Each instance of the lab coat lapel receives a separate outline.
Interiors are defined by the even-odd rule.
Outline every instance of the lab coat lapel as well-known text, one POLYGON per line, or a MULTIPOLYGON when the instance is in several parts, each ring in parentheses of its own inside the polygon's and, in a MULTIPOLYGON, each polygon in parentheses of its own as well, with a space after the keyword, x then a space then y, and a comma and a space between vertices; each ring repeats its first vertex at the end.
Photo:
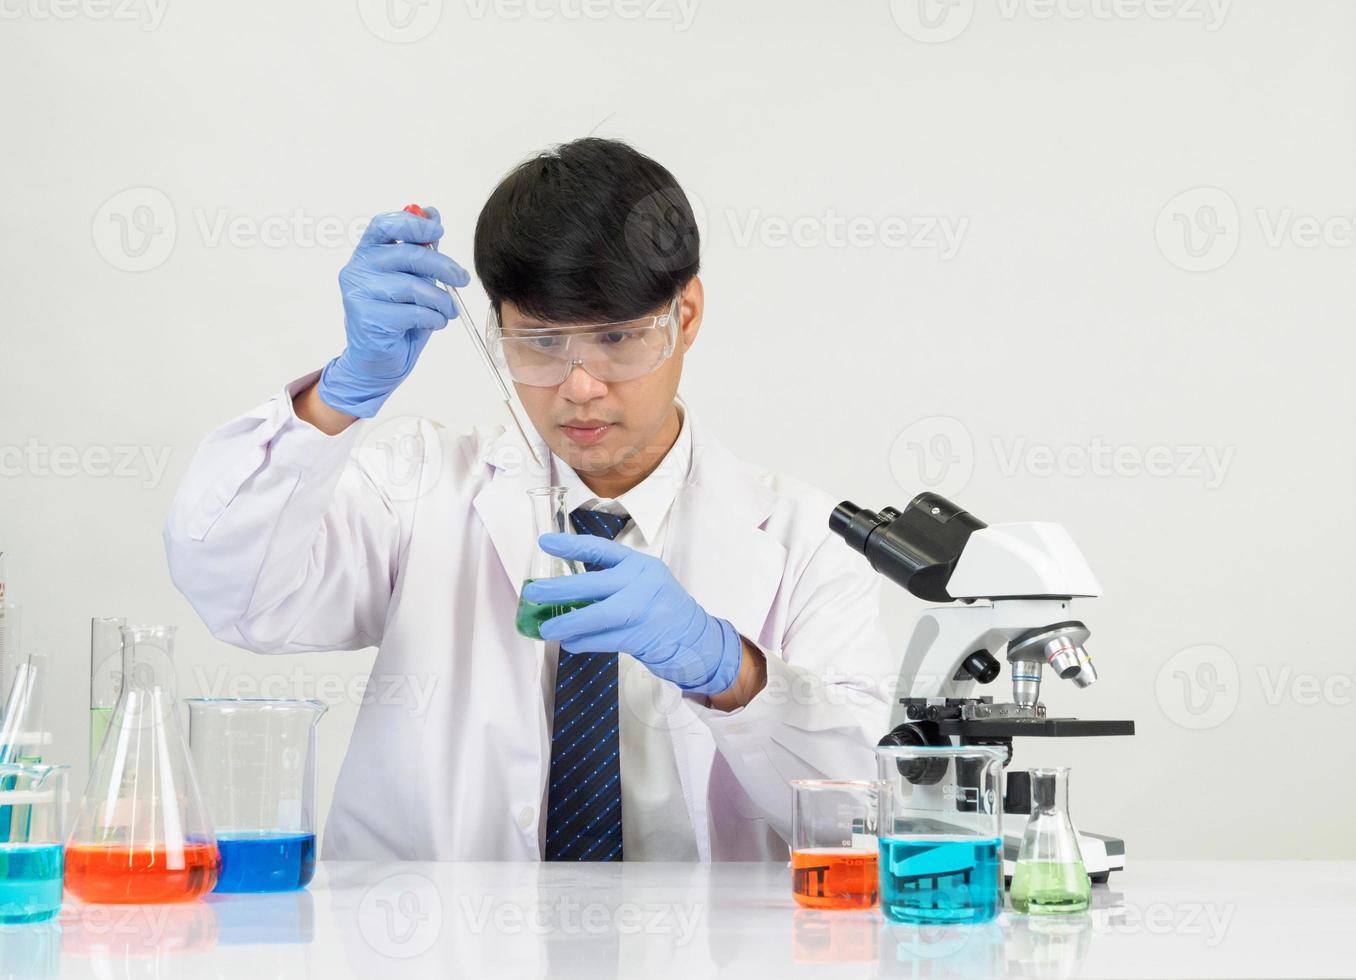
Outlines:
MULTIPOLYGON (((486 440, 479 464, 492 467, 493 473, 474 499, 474 507, 484 526, 498 559, 516 592, 528 570, 534 539, 532 516, 526 491, 549 484, 549 468, 535 462, 517 432, 509 429, 493 440, 486 440)), ((533 432, 532 436, 538 459, 549 461, 549 449, 533 432)))
MULTIPOLYGON (((693 432, 693 461, 687 482, 680 491, 665 556, 673 573, 707 612, 730 621, 741 635, 757 645, 784 572, 787 549, 760 528, 775 505, 775 494, 747 467, 694 423, 693 432)), ((692 823, 700 861, 710 861, 712 848, 709 812, 710 776, 716 748, 708 726, 693 712, 686 697, 677 705, 669 729, 686 804, 692 823)), ((780 652, 763 647, 769 657, 780 652)))
POLYGON ((693 421, 693 458, 688 479, 679 491, 666 559, 674 574, 706 611, 732 622, 742 635, 757 643, 784 570, 786 550, 777 540, 760 530, 777 499, 754 470, 738 460, 693 421))

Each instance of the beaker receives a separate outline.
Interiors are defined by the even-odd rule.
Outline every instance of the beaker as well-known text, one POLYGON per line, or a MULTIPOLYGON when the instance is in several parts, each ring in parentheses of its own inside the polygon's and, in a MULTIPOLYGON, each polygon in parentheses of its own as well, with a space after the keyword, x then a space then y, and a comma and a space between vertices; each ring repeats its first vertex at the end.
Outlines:
POLYGON ((167 903, 194 899, 210 891, 218 878, 220 858, 179 721, 172 661, 174 626, 131 626, 122 628, 122 681, 120 693, 78 810, 65 855, 65 888, 88 903, 167 903))
POLYGON ((92 768, 118 697, 121 681, 121 630, 126 624, 125 619, 113 617, 96 617, 91 619, 90 674, 89 764, 92 768))
POLYGON ((316 847, 314 803, 315 791, 315 727, 327 709, 322 702, 304 699, 237 699, 207 698, 188 700, 190 749, 216 836, 222 864, 215 892, 268 892, 304 888, 314 875, 316 847))
POLYGON ((906 923, 979 923, 996 917, 1002 908, 1001 770, 1006 754, 990 746, 881 746, 876 749, 882 789, 879 825, 881 908, 888 920, 906 923))
POLYGON ((1089 906, 1091 887, 1068 808, 1068 788, 1069 768, 1030 769, 1031 802, 1029 819, 1024 834, 1011 885, 1012 906, 1016 912, 1031 914, 1059 914, 1084 912, 1089 906))
POLYGON ((879 782, 864 780, 828 780, 792 779, 793 798, 791 851, 793 896, 800 905, 820 909, 861 909, 875 906, 878 889, 876 821, 879 807, 879 782))
MULTIPOLYGON (((533 526, 531 558, 523 586, 539 579, 580 573, 585 570, 581 562, 549 555, 537 543, 540 536, 546 533, 570 533, 570 525, 566 508, 566 488, 561 486, 548 486, 528 490, 533 526)), ((547 620, 574 609, 589 605, 590 602, 545 604, 533 603, 521 598, 521 593, 515 624, 518 632, 530 638, 540 640, 540 625, 547 620)))
POLYGON ((3 815, 3 824, 0 828, 0 924, 36 923, 54 918, 61 906, 63 869, 63 834, 67 794, 67 766, 0 764, 0 811, 3 815))

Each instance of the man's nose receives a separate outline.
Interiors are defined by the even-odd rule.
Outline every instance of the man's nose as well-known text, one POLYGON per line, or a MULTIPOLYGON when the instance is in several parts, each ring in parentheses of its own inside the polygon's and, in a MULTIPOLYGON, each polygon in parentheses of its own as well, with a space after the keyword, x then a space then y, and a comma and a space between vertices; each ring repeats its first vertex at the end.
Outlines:
POLYGON ((607 386, 588 373, 580 362, 576 362, 572 366, 568 375, 559 387, 559 392, 562 397, 573 402, 581 402, 605 396, 607 392, 607 386))

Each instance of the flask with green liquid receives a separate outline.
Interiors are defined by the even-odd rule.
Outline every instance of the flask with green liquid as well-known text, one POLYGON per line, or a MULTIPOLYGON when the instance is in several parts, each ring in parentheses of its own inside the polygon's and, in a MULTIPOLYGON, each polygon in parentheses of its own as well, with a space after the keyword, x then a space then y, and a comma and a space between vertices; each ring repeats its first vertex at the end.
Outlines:
MULTIPOLYGON (((585 570, 581 562, 549 555, 536 542, 543 533, 569 533, 570 529, 566 507, 566 488, 562 486, 546 486, 527 491, 531 506, 534 532, 532 537, 531 558, 528 573, 523 582, 523 587, 537 579, 581 573, 585 570)), ((520 634, 541 641, 540 628, 542 622, 571 610, 592 604, 587 602, 539 604, 522 599, 520 591, 520 600, 516 615, 516 629, 520 634)))
POLYGON ((1083 912, 1088 908, 1091 889, 1068 808, 1068 767, 1030 770, 1031 811, 1013 876, 1010 894, 1013 910, 1025 914, 1063 914, 1083 912))

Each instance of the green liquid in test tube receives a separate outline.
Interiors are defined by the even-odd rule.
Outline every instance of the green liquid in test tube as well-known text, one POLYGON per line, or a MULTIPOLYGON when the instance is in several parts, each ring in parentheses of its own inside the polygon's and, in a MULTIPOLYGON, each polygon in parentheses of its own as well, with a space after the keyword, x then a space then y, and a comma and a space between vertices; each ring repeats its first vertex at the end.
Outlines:
POLYGON ((91 620, 91 639, 90 652, 91 678, 90 682, 89 763, 92 767, 105 736, 121 687, 121 629, 126 619, 111 617, 96 617, 91 620))

